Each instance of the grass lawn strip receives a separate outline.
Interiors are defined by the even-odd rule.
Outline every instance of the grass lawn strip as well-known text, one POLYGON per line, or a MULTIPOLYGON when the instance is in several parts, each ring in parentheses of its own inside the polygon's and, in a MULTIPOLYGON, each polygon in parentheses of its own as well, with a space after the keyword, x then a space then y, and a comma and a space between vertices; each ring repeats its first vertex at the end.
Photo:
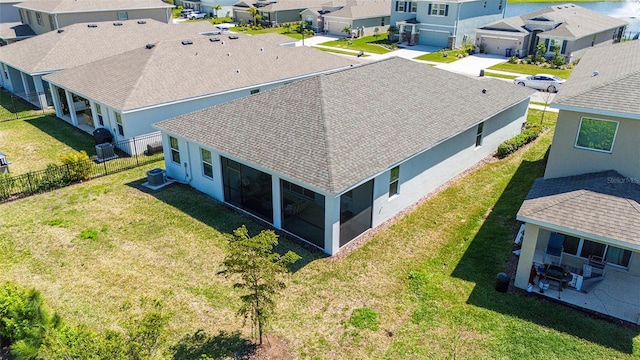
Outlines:
POLYGON ((374 43, 377 41, 382 41, 386 38, 386 34, 382 34, 377 37, 372 36, 368 36, 355 39, 344 39, 334 40, 325 42, 318 44, 324 46, 341 48, 358 51, 362 51, 367 53, 382 54, 392 51, 380 45, 374 43))
POLYGON ((456 56, 464 51, 463 49, 455 50, 443 50, 445 49, 435 52, 429 53, 415 57, 414 60, 419 60, 435 62, 442 63, 451 63, 460 59, 456 56), (448 56, 444 56, 445 53, 448 56))
MULTIPOLYGON (((509 256, 516 225, 512 219, 533 180, 542 174, 540 163, 553 135, 549 132, 531 146, 501 161, 493 161, 454 184, 338 262, 283 239, 279 251, 294 250, 302 257, 278 306, 279 313, 270 331, 286 341, 294 358, 453 358, 511 358, 521 356, 527 358, 631 358, 637 355, 637 334, 553 304, 532 298, 494 292, 493 281, 509 256), (347 323, 353 309, 367 307, 379 314, 380 330, 357 329, 347 323), (633 345, 627 353, 624 342, 633 337, 633 345), (584 334, 591 336, 595 343, 573 334, 584 334)), ((122 309, 144 297, 164 299, 166 308, 174 314, 169 328, 171 344, 201 328, 211 337, 222 331, 249 334, 234 313, 238 305, 237 294, 226 280, 215 275, 224 256, 227 233, 245 223, 255 235, 261 228, 200 193, 183 186, 173 186, 154 193, 139 190, 146 170, 159 166, 154 164, 0 206, 4 215, 0 221, 0 281, 9 280, 41 290, 49 305, 72 324, 84 324, 96 330, 118 327, 127 316, 122 309), (97 234, 88 238, 83 233, 97 234)), ((539 121, 541 112, 530 109, 531 120, 539 121)), ((547 124, 555 114, 546 113, 547 124)))
POLYGON ((542 67, 536 65, 528 64, 516 64, 502 63, 490 67, 487 69, 503 71, 514 73, 520 73, 524 75, 533 75, 543 73, 558 76, 565 79, 571 74, 572 70, 566 70, 554 69, 542 67))

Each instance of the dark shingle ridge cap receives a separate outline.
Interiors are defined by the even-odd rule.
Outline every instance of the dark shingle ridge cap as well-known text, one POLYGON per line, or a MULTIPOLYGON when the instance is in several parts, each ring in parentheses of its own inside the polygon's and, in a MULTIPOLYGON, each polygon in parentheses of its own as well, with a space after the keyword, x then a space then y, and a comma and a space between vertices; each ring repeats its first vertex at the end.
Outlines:
POLYGON ((327 123, 327 119, 325 115, 325 109, 326 103, 325 101, 323 83, 322 79, 324 79, 326 74, 322 74, 311 77, 308 81, 314 80, 319 82, 319 94, 318 98, 320 102, 320 116, 323 135, 323 139, 325 143, 325 152, 324 156, 326 157, 328 182, 333 187, 335 176, 332 171, 333 165, 336 161, 332 156, 331 152, 329 150, 331 147, 331 143, 328 135, 329 131, 329 127, 327 123))

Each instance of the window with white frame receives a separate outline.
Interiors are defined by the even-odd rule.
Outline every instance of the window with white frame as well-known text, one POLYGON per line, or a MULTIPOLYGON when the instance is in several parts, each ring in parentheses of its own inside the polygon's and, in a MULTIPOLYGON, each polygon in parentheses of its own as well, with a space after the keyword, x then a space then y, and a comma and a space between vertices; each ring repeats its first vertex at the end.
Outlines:
POLYGON ((101 106, 100 104, 96 104, 96 110, 98 121, 100 126, 104 126, 104 122, 102 112, 101 106))
POLYGON ((170 136, 169 137, 169 141, 171 152, 171 158, 174 163, 180 164, 180 156, 178 139, 174 137, 170 136))
POLYGON ((499 0, 499 3, 498 10, 502 10, 503 4, 503 0, 499 0))
POLYGON ((213 178, 213 173, 212 156, 211 151, 204 149, 201 148, 202 168, 203 174, 204 176, 209 178, 213 178))
POLYGON ((119 135, 124 136, 123 124, 122 121, 121 114, 116 112, 115 114, 117 125, 117 130, 119 135))
POLYGON ((483 133, 484 121, 477 126, 477 133, 476 137, 475 146, 478 147, 482 145, 483 135, 483 133))
POLYGON ((435 4, 431 4, 431 9, 430 13, 431 15, 442 16, 446 16, 447 10, 447 4, 441 3, 433 3, 435 4))
POLYGON ((616 121, 582 117, 581 119, 576 140, 575 147, 584 149, 610 153, 613 147, 618 127, 618 122, 616 121))
POLYGON ((418 2, 414 1, 410 3, 410 12, 412 13, 416 13, 417 11, 417 3, 418 2))
POLYGON ((118 14, 118 20, 122 21, 124 20, 128 20, 128 15, 126 11, 119 11, 118 14))
POLYGON ((8 75, 8 70, 7 65, 3 63, 2 66, 3 64, 3 71, 5 79, 9 80, 8 75))
POLYGON ((390 176, 389 193, 389 197, 399 194, 399 166, 396 166, 390 170, 390 176))
POLYGON ((397 12, 405 12, 405 2, 403 1, 398 1, 397 4, 397 12))
POLYGON ((609 264, 627 268, 629 265, 632 254, 632 252, 621 248, 571 236, 564 234, 563 253, 586 259, 587 259, 591 256, 601 257, 609 264))

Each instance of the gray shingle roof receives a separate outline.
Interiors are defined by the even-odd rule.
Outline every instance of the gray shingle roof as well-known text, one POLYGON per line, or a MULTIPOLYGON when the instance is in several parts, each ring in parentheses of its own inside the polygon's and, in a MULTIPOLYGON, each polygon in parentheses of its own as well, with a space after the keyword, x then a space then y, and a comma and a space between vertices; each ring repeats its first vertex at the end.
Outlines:
POLYGON ((392 58, 330 74, 320 75, 272 90, 158 123, 158 128, 273 170, 327 192, 336 194, 359 182, 375 175, 411 156, 427 149, 526 99, 532 94, 532 90, 494 79, 481 80, 452 73, 400 58, 392 58))
POLYGON ((122 111, 132 110, 154 105, 203 96, 295 78, 358 64, 357 59, 338 56, 307 47, 289 47, 277 45, 272 37, 237 35, 239 39, 231 40, 228 35, 216 36, 222 41, 210 42, 209 37, 199 36, 182 39, 190 40, 192 44, 182 45, 180 40, 169 40, 160 42, 150 49, 141 46, 137 49, 101 60, 45 76, 44 79, 69 89, 81 95, 122 111))
POLYGON ((173 8, 174 6, 159 0, 30 0, 16 4, 16 7, 52 14, 59 13, 69 13, 93 11, 104 11, 145 9, 166 8, 173 8))
POLYGON ((557 107, 576 107, 586 109, 593 109, 626 114, 630 118, 640 119, 640 93, 638 85, 640 81, 640 41, 632 41, 591 48, 585 53, 561 90, 554 99, 553 104, 557 107), (596 70, 598 75, 594 76, 596 70))
POLYGON ((214 26, 207 22, 198 22, 190 24, 167 24, 153 20, 129 20, 120 22, 122 26, 114 26, 112 21, 106 22, 94 22, 98 26, 90 29, 85 22, 65 27, 62 32, 52 31, 18 42, 0 48, 0 61, 4 62, 29 74, 38 73, 46 73, 82 65, 134 49, 142 47, 146 44, 171 39, 180 39, 193 36, 201 32, 213 30, 214 26), (145 24, 138 24, 139 21, 145 21, 145 24))
POLYGON ((637 179, 626 178, 614 171, 601 172, 561 178, 545 179, 541 178, 536 180, 520 209, 517 215, 518 220, 542 222, 607 239, 623 241, 636 246, 640 245, 640 186, 637 179))
POLYGON ((259 11, 266 12, 293 10, 299 9, 300 10, 316 7, 324 5, 331 5, 335 2, 331 0, 290 0, 286 1, 280 1, 269 4, 258 8, 259 11))
POLYGON ((370 0, 372 1, 360 2, 356 4, 346 6, 341 9, 337 10, 326 15, 326 17, 338 17, 352 19, 362 19, 376 17, 390 16, 391 10, 391 4, 390 0, 370 0))
POLYGON ((491 27, 502 22, 508 23, 514 27, 524 27, 527 21, 540 15, 551 20, 562 24, 554 29, 543 32, 538 35, 541 37, 552 37, 572 39, 577 39, 592 35, 610 29, 614 29, 628 24, 627 22, 616 18, 569 3, 567 4, 559 4, 518 16, 508 18, 489 24, 482 28, 491 27))

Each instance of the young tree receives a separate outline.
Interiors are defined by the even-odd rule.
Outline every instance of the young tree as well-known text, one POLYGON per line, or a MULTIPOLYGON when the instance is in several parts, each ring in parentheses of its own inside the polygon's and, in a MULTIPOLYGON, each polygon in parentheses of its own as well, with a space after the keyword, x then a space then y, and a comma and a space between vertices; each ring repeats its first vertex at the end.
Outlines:
POLYGON ((218 16, 218 10, 219 12, 222 8, 221 5, 217 4, 213 6, 214 13, 214 17, 217 18, 218 16))
POLYGON ((275 307, 275 296, 287 286, 282 279, 283 275, 289 272, 288 266, 301 258, 296 253, 289 251, 283 255, 273 253, 273 247, 278 244, 277 236, 272 230, 264 230, 254 237, 249 237, 248 231, 244 225, 234 231, 234 235, 229 241, 228 253, 223 262, 224 269, 218 273, 228 278, 232 277, 238 279, 234 286, 244 292, 241 296, 242 305, 238 311, 238 314, 251 321, 254 329, 258 330, 259 343, 261 346, 264 327, 273 314, 275 307))
POLYGON ((256 21, 256 16, 258 12, 257 8, 253 7, 248 8, 248 10, 247 10, 252 16, 252 20, 253 20, 252 24, 255 25, 256 21))
POLYGON ((350 26, 346 26, 342 29, 342 33, 343 32, 347 34, 347 37, 350 37, 351 35, 351 28, 350 26))

